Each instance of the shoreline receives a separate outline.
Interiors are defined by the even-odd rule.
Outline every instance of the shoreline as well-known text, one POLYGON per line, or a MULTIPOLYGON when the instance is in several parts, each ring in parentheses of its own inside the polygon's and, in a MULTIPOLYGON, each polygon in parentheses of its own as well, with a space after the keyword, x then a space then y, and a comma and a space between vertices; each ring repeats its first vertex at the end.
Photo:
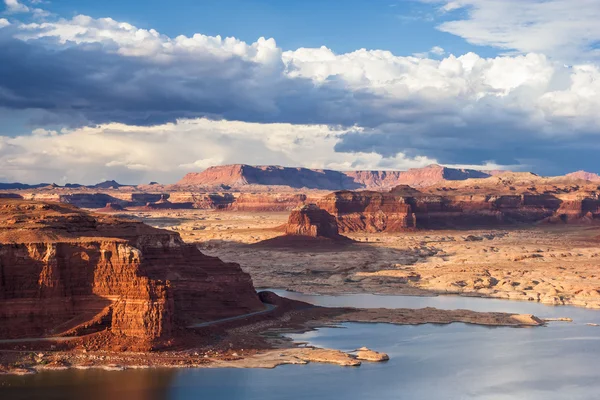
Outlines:
MULTIPOLYGON (((82 349, 52 350, 44 349, 43 343, 37 341, 38 348, 27 348, 26 344, 20 344, 12 349, 0 349, 0 375, 25 375, 49 371, 100 369, 110 371, 120 371, 128 369, 165 368, 260 368, 271 369, 281 365, 304 365, 312 362, 335 364, 342 366, 359 366, 361 362, 350 352, 302 345, 285 336, 290 333, 301 333, 324 327, 338 326, 343 323, 386 323, 400 325, 465 323, 486 326, 511 327, 535 327, 544 326, 546 322, 532 315, 461 310, 442 310, 433 308, 411 309, 404 308, 386 309, 329 308, 312 306, 304 309, 298 306, 305 304, 276 296, 282 309, 270 316, 258 316, 255 321, 239 321, 221 330, 228 344, 227 349, 219 349, 218 344, 201 348, 190 347, 184 350, 176 351, 124 352, 99 350, 89 351, 82 349), (242 347, 232 344, 241 339, 251 338, 255 343, 261 341, 263 348, 242 347)), ((387 355, 382 359, 368 362, 386 361, 387 355)))

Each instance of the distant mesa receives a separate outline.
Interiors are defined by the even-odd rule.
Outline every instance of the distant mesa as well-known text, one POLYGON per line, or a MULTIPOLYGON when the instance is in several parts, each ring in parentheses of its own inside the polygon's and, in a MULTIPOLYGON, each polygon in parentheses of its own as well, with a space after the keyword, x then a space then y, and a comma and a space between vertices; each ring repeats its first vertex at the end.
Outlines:
POLYGON ((592 182, 600 182, 600 175, 594 173, 581 170, 571 173, 567 174, 566 177, 567 177, 584 180, 592 182))
POLYGON ((89 188, 100 189, 117 189, 121 187, 127 185, 122 185, 117 182, 114 180, 109 180, 102 182, 95 185, 88 186, 89 188))
POLYGON ((98 212, 103 212, 107 213, 125 211, 127 210, 122 206, 116 203, 107 203, 105 207, 95 210, 98 212))
POLYGON ((46 183, 34 184, 35 185, 25 184, 16 182, 14 183, 0 183, 0 190, 16 190, 35 189, 49 186, 50 184, 46 183))
POLYGON ((182 179, 175 186, 218 186, 237 187, 251 185, 276 186, 287 186, 293 188, 299 188, 329 190, 388 189, 403 184, 420 187, 431 185, 448 180, 463 180, 475 178, 485 178, 493 176, 486 172, 477 170, 449 168, 434 164, 424 168, 417 168, 406 171, 338 171, 322 169, 313 169, 276 166, 253 166, 241 164, 210 167, 201 173, 189 173, 182 179))

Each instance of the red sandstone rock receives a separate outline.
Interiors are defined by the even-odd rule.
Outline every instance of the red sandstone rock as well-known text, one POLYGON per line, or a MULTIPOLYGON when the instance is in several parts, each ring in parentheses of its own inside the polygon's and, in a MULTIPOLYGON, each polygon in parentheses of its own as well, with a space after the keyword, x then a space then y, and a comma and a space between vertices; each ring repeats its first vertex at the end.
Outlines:
POLYGON ((183 327, 193 322, 206 321, 262 310, 263 306, 255 292, 250 277, 236 264, 226 263, 203 254, 193 245, 185 244, 176 233, 153 228, 139 222, 120 219, 99 214, 91 214, 68 205, 17 200, 0 200, 0 338, 8 338, 54 336, 74 331, 87 332, 108 329, 114 334, 143 339, 148 342, 169 338, 177 327, 183 327))
POLYGON ((124 207, 118 204, 112 203, 107 203, 105 207, 100 209, 97 209, 96 212, 107 212, 107 213, 124 211, 125 209, 124 207))
POLYGON ((226 209, 234 211, 259 211, 263 212, 268 211, 290 211, 304 204, 308 199, 307 195, 302 194, 259 193, 255 194, 242 193, 238 196, 235 201, 226 209))
POLYGON ((584 180, 592 182, 600 182, 600 175, 593 173, 581 170, 571 173, 567 174, 566 176, 571 178, 584 180))
POLYGON ((415 228, 429 229, 473 227, 490 227, 522 223, 533 223, 542 221, 572 223, 589 223, 600 220, 600 201, 596 195, 572 200, 562 199, 552 194, 535 194, 529 193, 509 195, 469 194, 450 194, 442 196, 419 192, 407 187, 400 187, 386 193, 368 191, 354 192, 345 191, 333 193, 323 198, 319 203, 321 207, 336 217, 341 232, 365 231, 370 232, 392 232, 415 228))
POLYGON ((355 232, 359 231, 374 232, 397 232, 415 228, 415 219, 410 205, 405 203, 403 198, 390 193, 385 193, 370 191, 353 192, 349 191, 343 191, 330 194, 319 201, 317 205, 336 217, 340 232, 355 232))
POLYGON ((189 173, 175 185, 180 187, 195 186, 219 186, 236 187, 248 185, 285 186, 296 188, 305 188, 331 190, 357 189, 366 188, 372 189, 389 188, 402 184, 414 186, 426 186, 442 182, 446 180, 464 180, 470 178, 488 178, 490 174, 481 171, 449 168, 437 165, 405 171, 340 171, 285 167, 277 166, 254 166, 237 164, 211 167, 200 173, 189 173))
POLYGON ((330 214, 326 211, 321 209, 315 204, 308 204, 293 210, 289 217, 288 222, 285 226, 285 231, 287 235, 292 235, 316 237, 322 237, 336 240, 341 239, 347 239, 339 234, 337 222, 335 217, 330 214))

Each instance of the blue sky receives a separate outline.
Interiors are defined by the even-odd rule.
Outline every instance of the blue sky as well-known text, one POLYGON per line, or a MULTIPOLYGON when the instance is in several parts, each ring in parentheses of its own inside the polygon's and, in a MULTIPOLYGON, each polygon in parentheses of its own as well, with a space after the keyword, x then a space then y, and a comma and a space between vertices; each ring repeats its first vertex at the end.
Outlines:
POLYGON ((172 182, 187 172, 225 163, 273 164, 338 169, 405 169, 435 163, 462 167, 525 170, 552 176, 580 169, 598 172, 600 87, 600 2, 585 0, 350 0, 260 1, 238 0, 171 1, 3 0, 0 15, 0 181, 44 181, 93 183, 107 178, 133 182, 155 181, 172 182))
MULTIPOLYGON (((189 35, 199 32, 209 35, 234 36, 250 43, 261 36, 276 38, 278 45, 287 50, 303 47, 319 47, 324 45, 339 53, 350 52, 358 48, 377 49, 386 49, 398 54, 408 54, 426 51, 435 46, 440 46, 455 54, 464 54, 474 48, 461 38, 435 29, 436 25, 449 18, 438 11, 436 4, 427 4, 410 0, 305 0, 301 1, 259 0, 147 0, 142 3, 133 1, 105 0, 101 1, 83 0, 62 0, 47 5, 46 9, 64 16, 83 14, 98 18, 110 16, 115 19, 125 21, 142 28, 153 28, 170 36, 189 35)), ((493 55, 497 53, 494 49, 477 46, 478 54, 493 55)))

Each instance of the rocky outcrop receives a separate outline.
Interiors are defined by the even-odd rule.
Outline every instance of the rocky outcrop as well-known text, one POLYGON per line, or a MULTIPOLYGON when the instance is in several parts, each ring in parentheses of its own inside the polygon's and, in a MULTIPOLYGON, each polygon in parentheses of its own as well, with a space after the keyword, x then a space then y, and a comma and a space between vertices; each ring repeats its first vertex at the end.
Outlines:
POLYGON ((253 194, 244 193, 239 195, 231 205, 226 209, 234 211, 250 211, 254 212, 283 211, 289 211, 304 204, 308 201, 308 196, 304 194, 297 194, 293 193, 287 194, 271 193, 259 193, 253 194))
POLYGON ((111 213, 125 211, 126 209, 122 206, 118 204, 112 203, 107 203, 104 208, 98 209, 97 208, 96 212, 102 212, 111 213))
POLYGON ((387 193, 368 191, 353 192, 349 191, 334 192, 318 202, 319 206, 335 216, 341 232, 397 232, 409 229, 440 229, 490 227, 523 223, 550 222, 560 222, 567 223, 600 221, 600 200, 594 196, 579 198, 574 200, 564 199, 551 194, 525 194, 503 195, 471 194, 449 194, 443 196, 420 192, 407 186, 400 186, 387 193))
POLYGON ((599 182, 600 184, 600 175, 594 173, 581 170, 571 173, 567 174, 566 177, 577 179, 579 179, 592 182, 599 182))
POLYGON ((139 339, 149 343, 159 342, 174 335, 178 329, 192 323, 229 317, 263 309, 248 275, 242 272, 239 266, 202 254, 195 246, 184 243, 176 233, 153 228, 139 222, 84 212, 69 205, 13 200, 0 200, 0 338, 44 337, 81 332, 86 333, 107 330, 113 335, 139 339))
POLYGON ((321 209, 316 204, 309 204, 300 207, 292 211, 285 227, 285 231, 287 235, 294 235, 327 238, 337 240, 344 238, 339 233, 336 218, 326 211, 321 209))
POLYGON ((388 193, 369 191, 354 192, 350 191, 341 191, 330 194, 319 201, 318 205, 336 218, 340 232, 355 232, 359 231, 374 232, 399 232, 416 228, 415 218, 410 205, 406 204, 403 197, 388 193))

